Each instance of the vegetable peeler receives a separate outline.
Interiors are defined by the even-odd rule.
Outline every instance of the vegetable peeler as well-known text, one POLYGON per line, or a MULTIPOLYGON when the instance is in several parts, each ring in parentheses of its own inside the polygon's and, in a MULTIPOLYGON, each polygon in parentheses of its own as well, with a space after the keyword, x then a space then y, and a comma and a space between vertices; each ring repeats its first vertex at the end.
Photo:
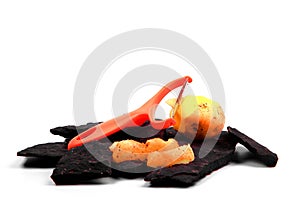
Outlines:
POLYGON ((76 136, 69 142, 68 146, 68 150, 82 145, 89 142, 99 140, 103 138, 107 137, 125 128, 135 126, 141 126, 145 121, 149 120, 152 127, 159 130, 167 128, 175 124, 176 122, 172 117, 161 121, 155 120, 154 114, 157 107, 160 102, 169 92, 178 87, 183 86, 179 94, 177 99, 176 104, 178 104, 181 98, 184 89, 187 83, 192 83, 192 78, 188 76, 184 76, 186 77, 179 78, 172 81, 167 84, 160 90, 150 99, 143 105, 139 108, 131 112, 112 119, 97 125, 87 130, 76 136))

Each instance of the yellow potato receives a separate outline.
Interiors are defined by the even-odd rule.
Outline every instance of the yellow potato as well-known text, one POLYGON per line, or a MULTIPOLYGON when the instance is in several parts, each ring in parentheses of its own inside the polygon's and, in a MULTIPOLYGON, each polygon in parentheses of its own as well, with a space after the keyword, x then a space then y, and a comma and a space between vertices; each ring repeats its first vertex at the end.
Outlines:
MULTIPOLYGON (((187 96, 182 98, 180 103, 175 112, 174 118, 176 122, 173 129, 175 129, 189 138, 194 139, 194 138, 198 139, 202 139, 207 136, 208 137, 213 137, 221 133, 224 126, 225 120, 225 116, 222 107, 216 102, 212 100, 202 96, 187 96)), ((174 104, 175 106, 176 99, 169 99, 166 103, 174 109, 174 104)), ((172 109, 170 113, 172 113, 172 109)))

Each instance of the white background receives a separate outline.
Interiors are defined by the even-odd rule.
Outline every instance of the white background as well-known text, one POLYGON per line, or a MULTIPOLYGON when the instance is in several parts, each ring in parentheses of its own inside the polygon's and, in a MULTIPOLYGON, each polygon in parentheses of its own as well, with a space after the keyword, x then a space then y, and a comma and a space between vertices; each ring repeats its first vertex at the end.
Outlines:
POLYGON ((7 195, 11 198, 28 199, 52 199, 56 198, 67 199, 111 198, 150 199, 154 198, 181 199, 230 199, 267 199, 277 198, 295 199, 299 198, 298 186, 299 172, 299 91, 300 41, 300 6, 298 1, 173 1, 110 1, 105 2, 95 1, 50 1, 46 4, 39 1, 0 1, 0 86, 1 96, 0 101, 1 137, 1 196, 7 195), (259 164, 247 163, 230 165, 221 169, 197 183, 196 186, 186 189, 160 188, 150 188, 141 180, 120 180, 98 185, 68 186, 56 187, 49 177, 52 173, 52 169, 22 169, 23 158, 16 157, 16 152, 31 145, 52 141, 62 141, 60 137, 51 135, 48 130, 53 127, 74 123, 72 107, 74 86, 77 75, 86 57, 100 44, 111 37, 123 32, 135 29, 148 27, 169 29, 183 34, 195 41, 207 52, 217 67, 224 85, 226 96, 226 125, 230 125, 239 129, 277 153, 280 158, 276 168, 266 168, 259 164))

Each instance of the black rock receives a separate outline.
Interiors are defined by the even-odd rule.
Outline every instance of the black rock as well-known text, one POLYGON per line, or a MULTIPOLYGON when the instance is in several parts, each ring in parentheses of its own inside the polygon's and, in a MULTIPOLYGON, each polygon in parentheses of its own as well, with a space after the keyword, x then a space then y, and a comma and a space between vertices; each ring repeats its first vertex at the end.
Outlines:
POLYGON ((31 157, 35 157, 47 159, 58 159, 62 157, 67 151, 67 144, 64 142, 57 142, 53 143, 50 143, 40 144, 30 147, 27 148, 18 152, 17 151, 17 156, 31 157))
POLYGON ((85 181, 103 177, 109 177, 112 173, 112 169, 110 168, 112 155, 108 148, 110 144, 106 143, 102 143, 95 141, 97 142, 91 142, 83 146, 77 147, 72 149, 65 154, 59 161, 51 176, 52 180, 54 181, 56 185, 75 184, 81 183, 85 181))
POLYGON ((145 142, 149 139, 154 138, 158 138, 167 139, 173 136, 169 134, 167 134, 165 129, 161 130, 154 129, 151 125, 146 125, 148 126, 136 127, 130 127, 120 131, 108 137, 108 138, 111 142, 124 140, 129 139, 135 140, 139 142, 145 142))
POLYGON ((218 169, 227 164, 233 159, 234 155, 235 147, 237 143, 231 135, 226 132, 222 132, 219 139, 215 138, 210 139, 212 142, 208 141, 208 144, 215 144, 211 150, 211 145, 207 145, 197 142, 191 145, 195 153, 195 160, 187 165, 182 164, 164 168, 159 169, 154 171, 150 173, 145 177, 145 181, 150 181, 151 186, 162 186, 167 187, 171 186, 176 187, 185 187, 193 185, 195 182, 209 174, 213 171, 218 169), (209 153, 203 158, 199 158, 199 153, 201 147, 201 153, 206 151, 209 153), (214 142, 213 140, 218 140, 214 142))
MULTIPOLYGON (((172 128, 168 129, 158 130, 153 128, 149 123, 149 121, 146 121, 142 126, 136 127, 129 127, 117 132, 107 138, 111 141, 111 142, 124 140, 127 139, 132 139, 140 142, 144 142, 148 139, 154 138, 155 137, 159 137, 165 139, 167 139, 171 137, 174 137, 177 132, 172 128)), ((95 123, 89 123, 85 125, 75 126, 73 125, 58 127, 51 129, 50 130, 51 133, 55 135, 59 135, 67 139, 65 141, 67 144, 72 138, 85 131, 103 122, 97 122, 95 123)))
POLYGON ((133 160, 135 161, 125 161, 121 163, 112 163, 112 177, 117 178, 121 177, 124 178, 132 179, 137 178, 142 178, 146 176, 151 170, 152 172, 152 168, 148 167, 145 162, 137 160, 133 160))
POLYGON ((58 127, 51 129, 50 130, 50 131, 52 134, 61 136, 68 139, 71 139, 81 133, 96 125, 97 125, 102 122, 98 122, 94 123, 88 123, 85 125, 76 126, 72 125, 66 126, 58 127))
MULTIPOLYGON (((118 164, 114 163, 111 163, 112 155, 108 147, 112 144, 106 141, 108 140, 91 142, 79 147, 74 148, 65 154, 58 163, 51 176, 53 180, 57 185, 68 184, 77 184, 86 181, 103 177, 110 176, 115 178, 120 177, 131 178, 144 177, 146 173, 152 169, 147 167, 145 163, 140 161, 129 161, 118 164)), ((114 134, 107 138, 112 142, 127 139, 133 139, 140 142, 144 142, 148 139, 158 137, 167 139, 175 135, 163 130, 157 130, 148 125, 140 127, 133 127, 127 128, 114 134)))
POLYGON ((69 184, 77 184, 103 177, 115 177, 113 178, 124 177, 129 178, 144 177, 145 181, 150 181, 151 186, 162 186, 185 187, 193 185, 195 182, 232 161, 234 158, 235 147, 238 142, 243 145, 265 164, 272 167, 276 165, 278 159, 277 155, 247 136, 235 129, 228 127, 228 132, 223 131, 219 137, 213 138, 206 140, 194 141, 191 145, 195 155, 195 160, 189 164, 183 165, 176 165, 151 171, 151 168, 147 167, 145 163, 140 161, 127 161, 119 164, 112 162, 112 154, 108 148, 112 142, 127 139, 132 139, 140 142, 144 142, 151 138, 158 137, 165 140, 176 137, 181 146, 188 142, 181 134, 177 135, 177 131, 172 128, 161 130, 157 130, 151 127, 148 122, 139 127, 130 127, 116 133, 108 137, 110 141, 104 140, 91 142, 79 147, 74 148, 69 151, 67 149, 68 141, 77 135, 102 122, 97 122, 79 126, 70 126, 58 127, 50 130, 53 134, 62 136, 66 138, 65 142, 50 143, 37 145, 28 148, 18 152, 17 156, 23 156, 31 158, 24 163, 24 167, 47 167, 57 165, 51 176, 52 180, 58 185, 69 184))
POLYGON ((255 141, 251 138, 237 130, 237 129, 229 127, 227 127, 228 131, 229 134, 233 135, 238 142, 243 145, 251 152, 255 155, 256 159, 257 158, 267 166, 270 167, 275 167, 277 163, 278 159, 278 158, 277 154, 274 153, 264 146, 255 141))
POLYGON ((27 157, 27 158, 24 164, 24 167, 29 168, 50 168, 55 167, 60 158, 67 152, 67 143, 63 142, 57 142, 55 143, 49 143, 36 145, 25 149, 21 151, 17 152, 17 156, 22 156, 27 157))
POLYGON ((50 158, 34 157, 27 157, 24 163, 23 162, 23 167, 28 168, 55 168, 57 164, 60 159, 61 158, 50 158))

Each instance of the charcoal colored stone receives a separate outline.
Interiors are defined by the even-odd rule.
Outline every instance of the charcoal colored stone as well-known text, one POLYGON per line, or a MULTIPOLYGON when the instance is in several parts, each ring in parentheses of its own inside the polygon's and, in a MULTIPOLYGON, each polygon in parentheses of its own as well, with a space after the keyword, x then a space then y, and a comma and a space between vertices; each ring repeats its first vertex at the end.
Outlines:
POLYGON ((94 123, 86 123, 88 124, 78 126, 72 125, 65 126, 53 128, 49 130, 52 134, 61 136, 68 139, 71 139, 79 134, 100 123, 102 122, 96 122, 94 123))
MULTIPOLYGON (((113 168, 107 168, 100 162, 94 158, 95 154, 91 155, 85 148, 86 147, 94 151, 98 149, 102 149, 98 156, 104 156, 109 164, 111 157, 112 159, 111 153, 108 148, 111 145, 102 140, 88 143, 84 146, 78 147, 73 149, 69 152, 66 153, 64 157, 62 157, 53 173, 51 177, 57 185, 66 184, 76 184, 81 182, 106 176, 118 177, 133 178, 141 177, 145 176, 145 171, 149 171, 151 170, 144 162, 136 161, 129 161, 121 163, 116 166, 115 167, 116 163, 111 163, 113 166, 113 168), (91 167, 89 166, 91 161, 94 165, 91 167), (100 171, 96 171, 98 167, 100 171), (103 174, 100 173, 104 170, 103 174), (84 170, 85 168, 90 170, 84 170)), ((164 130, 157 130, 155 129, 147 123, 140 127, 130 127, 120 131, 108 137, 111 142, 124 140, 127 139, 132 139, 140 142, 144 142, 151 138, 158 137, 167 139, 174 136, 174 132, 175 131, 171 131, 173 134, 168 133, 164 130)), ((64 127, 60 127, 63 132, 66 130, 69 131, 73 129, 68 126, 64 127)), ((62 135, 66 136, 64 133, 62 135)), ((110 164, 107 165, 111 166, 110 164)))
POLYGON ((18 152, 17 151, 17 156, 22 156, 27 157, 23 165, 24 167, 29 168, 51 168, 55 167, 60 158, 67 152, 67 143, 63 142, 58 142, 54 143, 51 143, 39 144, 25 149, 18 152))
POLYGON ((229 134, 233 135, 238 142, 243 145, 251 152, 255 155, 255 157, 267 166, 270 167, 275 167, 277 163, 278 159, 278 156, 267 148, 246 135, 242 133, 238 130, 234 128, 230 127, 227 127, 228 131, 229 134))
POLYGON ((149 139, 154 138, 166 138, 165 134, 165 129, 161 130, 154 129, 151 125, 146 125, 148 126, 136 127, 129 127, 114 134, 108 137, 108 138, 111 142, 124 140, 129 139, 135 140, 141 142, 145 142, 149 139))
POLYGON ((40 144, 30 147, 27 148, 18 152, 17 151, 17 156, 31 157, 35 157, 47 159, 50 159, 55 158, 53 159, 61 158, 67 151, 67 144, 64 142, 57 142, 53 143, 50 143, 40 144))
MULTIPOLYGON (((205 157, 200 159, 198 153, 200 149, 202 142, 197 142, 192 144, 192 147, 195 154, 195 160, 189 164, 185 164, 175 165, 171 167, 162 168, 154 171, 148 174, 144 179, 146 181, 150 181, 151 186, 159 186, 170 187, 168 186, 177 187, 187 187, 193 185, 197 181, 205 176, 229 163, 233 159, 234 155, 235 147, 237 143, 232 136, 227 133, 223 131, 215 145, 211 150, 209 144, 205 150, 209 152, 205 157)), ((217 140, 217 138, 213 138, 210 140, 217 140)))
POLYGON ((57 164, 60 159, 60 157, 58 158, 53 158, 47 157, 49 158, 41 157, 27 157, 24 163, 23 162, 23 167, 26 168, 55 168, 57 164))
MULTIPOLYGON (((111 142, 124 140, 127 139, 132 139, 140 142, 144 142, 149 139, 156 137, 167 139, 171 137, 174 137, 174 134, 177 133, 173 128, 166 131, 166 129, 160 130, 155 129, 150 125, 149 121, 147 121, 141 126, 131 127, 125 128, 125 129, 115 133, 107 138, 111 141, 111 142)), ((103 122, 97 122, 95 123, 89 123, 85 125, 76 126, 74 125, 63 126, 50 129, 50 131, 52 134, 61 136, 67 139, 65 141, 67 144, 72 138, 94 126, 99 124, 103 122)))
POLYGON ((145 162, 137 160, 132 160, 134 161, 127 161, 120 163, 113 163, 112 168, 112 177, 119 178, 119 177, 131 179, 138 178, 142 178, 146 175, 151 171, 152 171, 152 168, 148 167, 145 162))
MULTIPOLYGON (((244 134, 235 129, 228 127, 228 132, 224 131, 221 133, 220 137, 212 138, 204 142, 203 140, 194 141, 191 145, 195 155, 195 160, 188 164, 176 165, 151 171, 144 162, 138 161, 127 161, 119 164, 112 162, 112 154, 108 148, 111 144, 106 140, 94 141, 79 147, 74 148, 69 151, 67 149, 67 145, 70 140, 80 133, 98 124, 98 122, 79 126, 69 126, 59 127, 49 130, 55 135, 59 135, 66 138, 65 142, 49 143, 36 145, 18 152, 17 155, 20 156, 30 157, 24 164, 25 167, 50 167, 56 165, 51 176, 56 185, 73 184, 85 183, 94 179, 105 177, 112 177, 116 178, 121 177, 131 178, 144 177, 145 181, 150 181, 151 186, 158 187, 164 186, 181 187, 187 187, 192 185, 199 180, 216 170, 224 166, 234 159, 235 146, 238 142, 245 146, 257 158, 267 165, 272 167, 276 165, 278 159, 277 155, 244 134), (199 158, 200 147, 202 152, 208 153, 204 158, 199 158), (211 150, 211 144, 215 145, 211 150)), ((180 144, 183 145, 188 142, 181 134, 177 135, 177 131, 171 127, 163 130, 157 130, 151 127, 147 121, 141 127, 130 127, 120 131, 108 137, 111 142, 127 139, 132 139, 140 142, 144 142, 149 139, 157 137, 161 138, 165 140, 176 137, 180 144)))
POLYGON ((56 185, 77 184, 81 183, 85 181, 91 180, 103 177, 109 177, 112 173, 112 169, 110 168, 112 155, 108 148, 110 143, 101 143, 96 141, 88 143, 84 146, 77 147, 72 149, 65 154, 59 161, 51 176, 52 180, 54 181, 56 185), (90 151, 90 150, 92 150, 92 155, 90 151))

